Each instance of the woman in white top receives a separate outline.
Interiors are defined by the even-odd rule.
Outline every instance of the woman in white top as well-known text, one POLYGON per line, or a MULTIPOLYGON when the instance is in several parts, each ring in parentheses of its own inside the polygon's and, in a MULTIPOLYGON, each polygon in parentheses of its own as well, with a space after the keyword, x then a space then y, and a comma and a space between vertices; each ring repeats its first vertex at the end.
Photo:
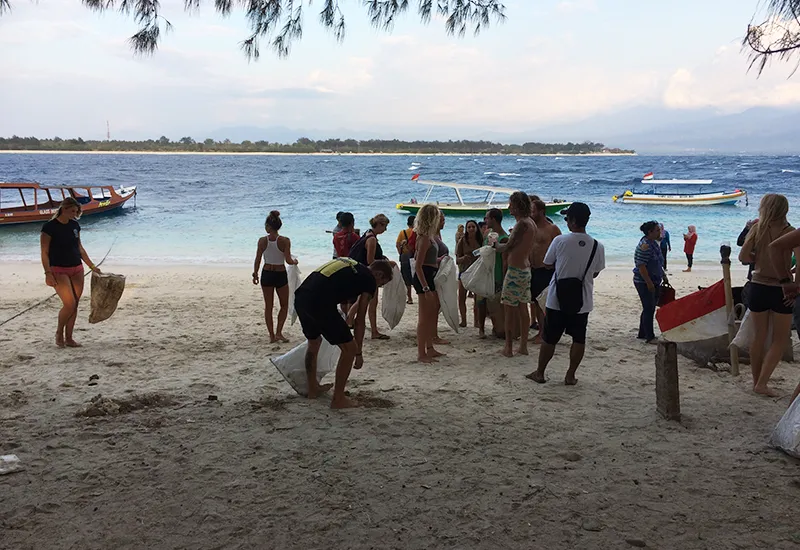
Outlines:
POLYGON ((270 338, 270 343, 283 342, 289 342, 282 333, 288 311, 288 299, 289 291, 286 264, 295 265, 299 262, 291 257, 291 243, 289 238, 277 234, 282 226, 279 211, 273 210, 266 219, 265 226, 267 235, 259 239, 254 265, 253 284, 259 284, 259 268, 263 256, 264 264, 261 274, 260 281, 265 303, 265 320, 270 338), (274 330, 272 317, 274 298, 273 290, 277 293, 279 301, 279 310, 277 320, 277 331, 274 330))

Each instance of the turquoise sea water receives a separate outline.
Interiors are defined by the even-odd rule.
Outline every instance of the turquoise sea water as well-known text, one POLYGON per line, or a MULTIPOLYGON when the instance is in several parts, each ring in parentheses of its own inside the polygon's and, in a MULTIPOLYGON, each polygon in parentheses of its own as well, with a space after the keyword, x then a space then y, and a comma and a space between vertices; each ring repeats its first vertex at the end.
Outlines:
MULTIPOLYGON (((593 213, 588 230, 605 244, 609 264, 628 265, 640 236, 638 226, 651 218, 664 223, 673 236, 674 254, 682 256, 682 234, 690 223, 697 226, 700 237, 695 255, 697 262, 717 262, 720 242, 733 243, 746 220, 756 217, 758 201, 765 192, 780 192, 790 197, 790 223, 800 225, 800 158, 767 156, 634 156, 618 157, 410 156, 197 155, 0 154, 0 181, 36 181, 50 185, 137 185, 136 207, 128 206, 118 215, 83 218, 83 242, 94 258, 102 257, 115 240, 108 262, 172 264, 247 264, 253 261, 257 239, 263 234, 263 222, 270 209, 280 209, 284 223, 282 233, 292 239, 294 252, 304 265, 315 265, 331 256, 331 236, 324 232, 335 225, 335 212, 346 209, 355 213, 357 226, 366 230, 370 216, 383 212, 393 221, 381 241, 386 252, 393 252, 396 233, 404 227, 407 214, 395 212, 395 204, 413 197, 421 200, 426 188, 410 180, 419 171, 425 179, 518 188, 547 200, 555 198, 589 203, 593 213), (710 178, 729 189, 740 187, 749 191, 749 206, 681 207, 626 205, 612 203, 611 197, 630 187, 650 170, 659 178, 710 178)), ((0 260, 38 260, 39 224, 0 228, 0 260)), ((456 225, 465 219, 449 218, 443 235, 453 250, 456 225)), ((433 198, 449 199, 448 190, 441 190, 433 198)))

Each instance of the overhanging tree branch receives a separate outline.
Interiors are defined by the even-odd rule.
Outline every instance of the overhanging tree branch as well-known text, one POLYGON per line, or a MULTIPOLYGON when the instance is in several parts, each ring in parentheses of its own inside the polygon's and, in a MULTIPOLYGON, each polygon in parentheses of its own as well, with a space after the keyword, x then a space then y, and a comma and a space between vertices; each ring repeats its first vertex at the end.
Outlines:
POLYGON ((800 52, 800 6, 800 0, 768 0, 766 7, 766 17, 761 23, 748 25, 747 32, 742 43, 743 47, 750 50, 750 69, 756 68, 758 74, 761 74, 770 60, 775 57, 783 61, 790 59, 800 52))
MULTIPOLYGON (((254 60, 259 58, 261 41, 266 41, 278 56, 284 57, 289 54, 292 44, 302 38, 304 5, 311 5, 313 0, 213 0, 215 9, 221 16, 229 16, 237 6, 244 11, 250 30, 249 36, 242 41, 240 45, 247 58, 254 60)), ((500 22, 505 21, 505 6, 498 0, 417 0, 419 17, 424 24, 430 22, 434 10, 445 19, 445 31, 451 35, 464 36, 469 26, 476 35, 493 20, 500 22)), ((135 54, 151 55, 156 51, 164 33, 172 29, 172 25, 160 12, 161 6, 159 0, 81 0, 86 7, 97 12, 117 11, 132 18, 140 28, 128 40, 135 54)), ((356 0, 362 3, 372 24, 376 27, 387 31, 392 29, 397 18, 408 10, 411 0, 356 0)), ((346 24, 340 0, 322 0, 322 7, 318 19, 321 25, 332 33, 337 40, 342 41, 345 36, 346 24)), ((184 0, 185 11, 198 11, 203 0, 184 0)), ((0 15, 11 10, 11 0, 0 0, 0 15)))

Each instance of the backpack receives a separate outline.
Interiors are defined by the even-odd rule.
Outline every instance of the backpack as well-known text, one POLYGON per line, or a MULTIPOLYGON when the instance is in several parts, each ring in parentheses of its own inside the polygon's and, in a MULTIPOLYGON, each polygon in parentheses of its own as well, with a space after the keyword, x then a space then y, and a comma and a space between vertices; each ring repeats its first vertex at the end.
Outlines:
POLYGON ((367 261, 367 256, 366 243, 367 239, 375 236, 371 231, 367 231, 364 235, 359 238, 351 247, 346 255, 362 264, 366 265, 367 261))
POLYGON ((358 235, 353 232, 346 232, 343 230, 333 235, 333 245, 337 257, 348 257, 351 249, 353 246, 359 239, 358 235))
POLYGON ((592 264, 598 245, 598 241, 594 238, 594 244, 585 270, 581 278, 573 277, 564 278, 556 280, 556 294, 560 307, 560 311, 566 314, 578 314, 583 306, 583 287, 585 278, 592 264))

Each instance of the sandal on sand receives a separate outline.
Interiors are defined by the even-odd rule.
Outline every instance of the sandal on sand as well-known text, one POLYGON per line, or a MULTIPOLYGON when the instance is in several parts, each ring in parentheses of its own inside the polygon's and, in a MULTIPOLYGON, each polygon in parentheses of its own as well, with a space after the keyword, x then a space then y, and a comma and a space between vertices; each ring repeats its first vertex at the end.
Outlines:
POLYGON ((390 336, 384 334, 380 334, 376 336, 372 336, 371 339, 376 340, 389 340, 390 338, 390 336))

